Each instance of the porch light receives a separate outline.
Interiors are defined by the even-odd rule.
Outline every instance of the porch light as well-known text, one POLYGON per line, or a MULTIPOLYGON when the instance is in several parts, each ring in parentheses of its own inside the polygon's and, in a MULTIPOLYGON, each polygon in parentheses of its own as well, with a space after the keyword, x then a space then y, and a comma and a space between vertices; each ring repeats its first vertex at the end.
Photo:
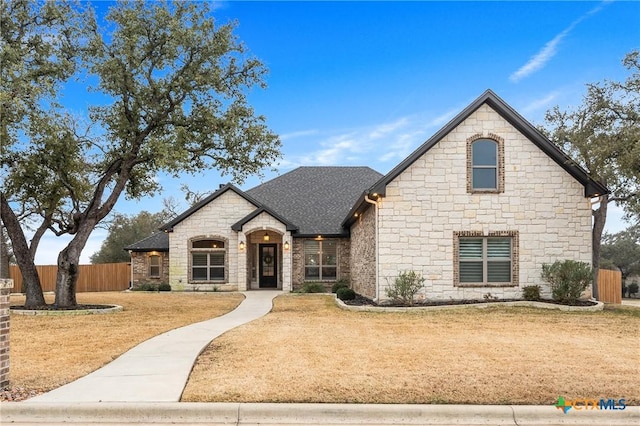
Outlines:
POLYGON ((241 241, 239 245, 239 247, 240 251, 244 251, 245 247, 245 242, 243 241, 241 241))
POLYGON ((270 238, 269 234, 265 232, 265 233, 263 237, 263 241, 269 241, 270 239, 270 238))
POLYGON ((290 246, 288 241, 284 243, 284 250, 287 251, 290 249, 290 246))

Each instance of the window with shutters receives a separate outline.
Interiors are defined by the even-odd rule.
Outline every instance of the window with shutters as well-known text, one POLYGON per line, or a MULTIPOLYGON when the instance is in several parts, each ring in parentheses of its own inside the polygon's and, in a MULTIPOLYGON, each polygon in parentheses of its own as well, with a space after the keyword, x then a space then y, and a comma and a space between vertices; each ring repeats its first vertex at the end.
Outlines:
POLYGON ((518 239, 517 232, 495 232, 485 236, 476 232, 459 232, 454 234, 454 283, 459 286, 516 286, 518 279, 517 253, 518 239))
POLYGON ((190 256, 191 265, 190 266, 192 282, 224 282, 226 279, 226 245, 225 241, 217 239, 199 239, 191 241, 190 256))
POLYGON ((304 253, 305 281, 335 281, 337 276, 337 255, 337 242, 330 240, 306 240, 304 243, 304 253))

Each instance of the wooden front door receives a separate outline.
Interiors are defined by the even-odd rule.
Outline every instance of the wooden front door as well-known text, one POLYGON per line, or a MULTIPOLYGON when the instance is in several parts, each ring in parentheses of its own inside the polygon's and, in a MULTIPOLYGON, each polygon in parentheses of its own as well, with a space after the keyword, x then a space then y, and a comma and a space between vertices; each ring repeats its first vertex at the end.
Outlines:
POLYGON ((259 288, 277 288, 277 278, 278 274, 277 267, 277 244, 259 244, 259 288))

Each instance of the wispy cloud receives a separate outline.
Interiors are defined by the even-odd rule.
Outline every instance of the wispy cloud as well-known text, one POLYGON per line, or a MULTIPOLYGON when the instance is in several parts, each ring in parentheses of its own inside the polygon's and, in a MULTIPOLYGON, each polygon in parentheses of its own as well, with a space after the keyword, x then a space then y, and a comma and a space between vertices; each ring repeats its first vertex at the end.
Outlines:
POLYGON ((544 47, 536 54, 530 58, 528 62, 512 74, 509 78, 512 82, 517 82, 525 78, 544 67, 558 52, 558 47, 565 37, 581 22, 590 16, 600 12, 607 4, 612 2, 614 0, 604 0, 595 7, 574 21, 565 29, 557 35, 550 41, 546 43, 544 47))
POLYGON ((528 104, 519 109, 522 113, 527 114, 537 111, 541 109, 549 109, 550 103, 554 101, 558 96, 558 92, 551 92, 542 98, 536 99, 532 101, 528 104))
POLYGON ((287 133, 279 135, 280 139, 284 141, 285 140, 314 135, 318 134, 319 133, 317 129, 312 129, 310 130, 306 130, 287 133))

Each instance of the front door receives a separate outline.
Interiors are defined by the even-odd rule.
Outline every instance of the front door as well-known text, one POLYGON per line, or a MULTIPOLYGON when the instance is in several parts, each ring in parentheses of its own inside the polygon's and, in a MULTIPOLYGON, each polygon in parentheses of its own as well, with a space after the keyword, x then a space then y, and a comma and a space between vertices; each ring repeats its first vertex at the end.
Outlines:
POLYGON ((277 288, 277 244, 259 244, 259 288, 277 288))

